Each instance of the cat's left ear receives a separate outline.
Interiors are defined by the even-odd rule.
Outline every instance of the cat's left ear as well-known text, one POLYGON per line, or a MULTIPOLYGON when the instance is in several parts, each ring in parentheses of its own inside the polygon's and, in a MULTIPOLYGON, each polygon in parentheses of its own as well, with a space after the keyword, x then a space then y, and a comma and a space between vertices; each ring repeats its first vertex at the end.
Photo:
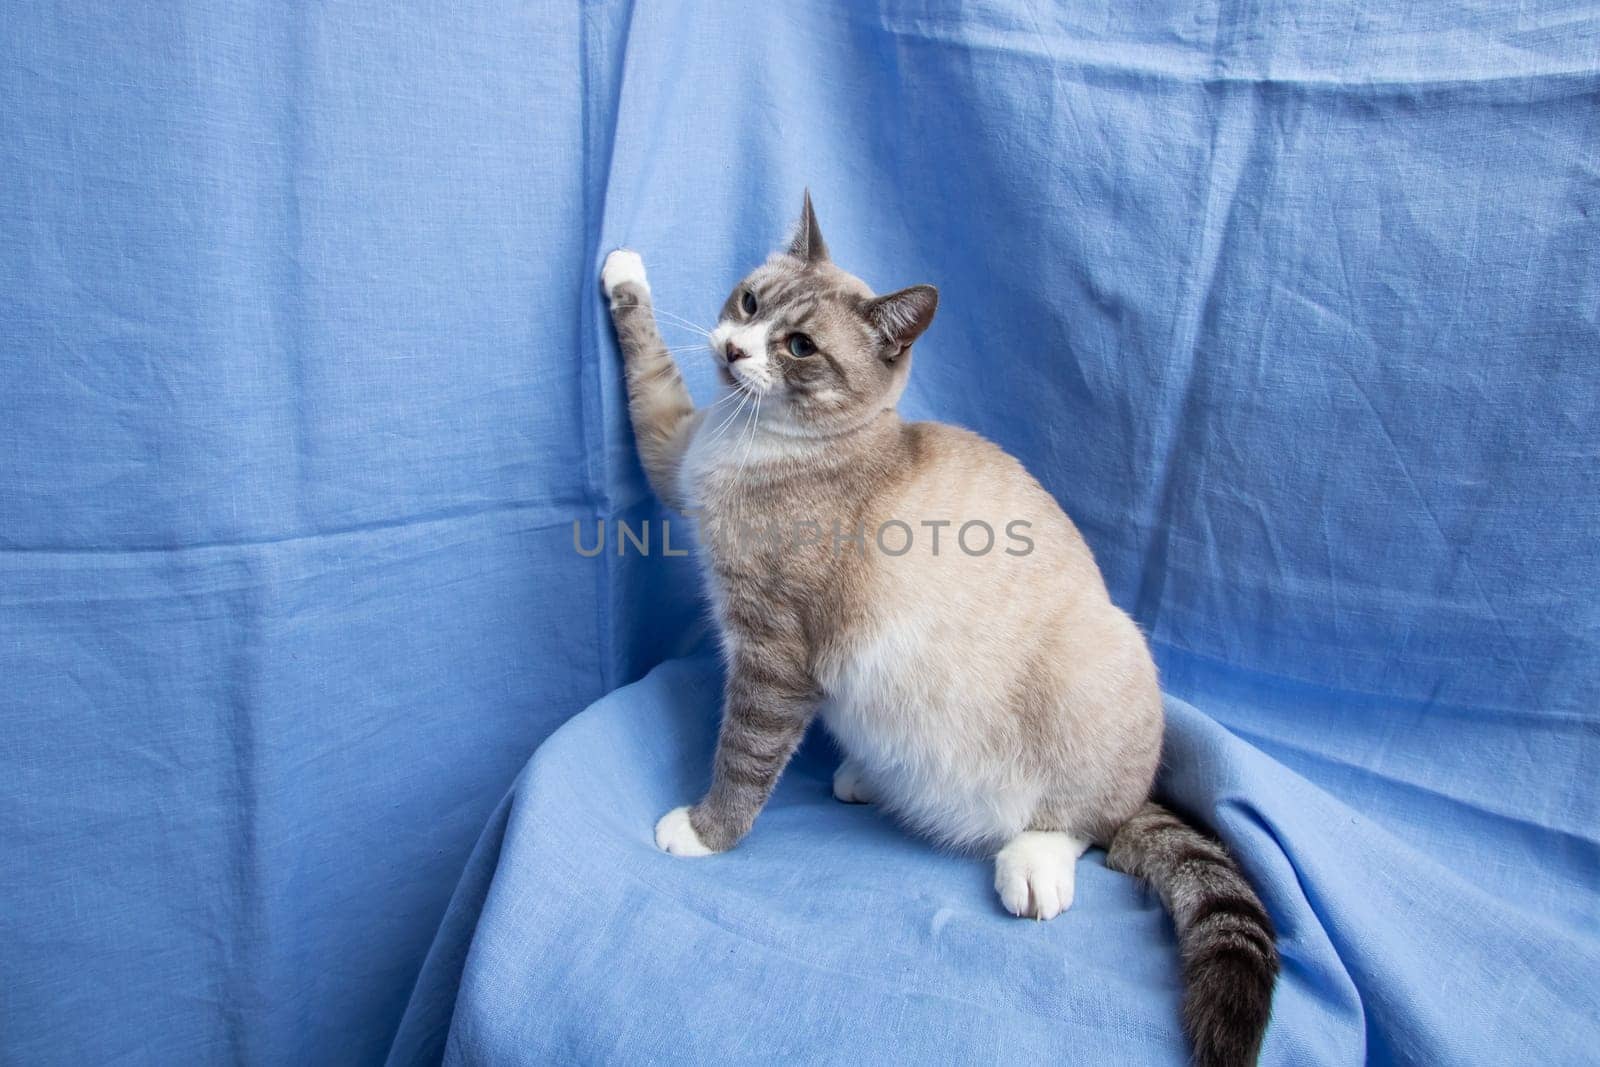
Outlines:
POLYGON ((788 251, 789 254, 807 263, 819 263, 829 259, 828 251, 822 237, 808 189, 804 193, 802 213, 788 251))
POLYGON ((938 291, 934 286, 924 284, 910 287, 867 301, 865 312, 869 320, 889 342, 886 360, 893 363, 929 326, 938 304, 938 291))

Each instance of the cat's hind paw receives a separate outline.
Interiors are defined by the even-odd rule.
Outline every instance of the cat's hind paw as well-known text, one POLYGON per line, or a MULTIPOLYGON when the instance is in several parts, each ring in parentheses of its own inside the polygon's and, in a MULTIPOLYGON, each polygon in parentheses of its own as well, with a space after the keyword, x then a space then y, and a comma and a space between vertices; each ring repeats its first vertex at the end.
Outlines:
POLYGON ((835 798, 843 803, 856 804, 872 803, 874 799, 860 766, 851 760, 847 760, 836 769, 832 781, 832 791, 835 798))
POLYGON ((650 290, 641 256, 633 250, 622 248, 610 252, 604 262, 601 274, 602 289, 609 300, 615 300, 618 287, 630 284, 637 287, 641 296, 648 297, 650 290))
POLYGON ((655 829, 655 840, 659 849, 672 855, 683 857, 699 857, 713 854, 714 850, 703 844, 689 817, 690 807, 684 806, 669 811, 657 823, 655 829))

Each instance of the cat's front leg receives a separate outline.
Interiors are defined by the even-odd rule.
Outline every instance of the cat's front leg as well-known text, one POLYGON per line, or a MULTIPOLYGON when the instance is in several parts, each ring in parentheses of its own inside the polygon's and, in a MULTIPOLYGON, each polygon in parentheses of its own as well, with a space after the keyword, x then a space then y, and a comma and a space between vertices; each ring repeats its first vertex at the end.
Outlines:
POLYGON ((678 856, 701 856, 730 849, 749 831, 802 738, 816 707, 817 695, 813 684, 803 669, 769 652, 757 654, 735 654, 730 665, 723 718, 715 757, 712 787, 697 805, 675 809, 659 819, 655 832, 658 848, 678 856))
POLYGON ((1052 919, 1070 907, 1074 899, 1076 862, 1090 844, 1087 840, 1063 832, 1044 830, 1030 830, 1014 836, 995 856, 995 887, 1005 909, 1015 916, 1046 920, 1052 919))
POLYGON ((655 492, 669 507, 681 510, 685 507, 678 488, 680 464, 698 415, 674 360, 662 340, 654 316, 649 285, 640 255, 630 250, 618 248, 606 257, 601 276, 623 358, 630 413, 641 462, 655 492))

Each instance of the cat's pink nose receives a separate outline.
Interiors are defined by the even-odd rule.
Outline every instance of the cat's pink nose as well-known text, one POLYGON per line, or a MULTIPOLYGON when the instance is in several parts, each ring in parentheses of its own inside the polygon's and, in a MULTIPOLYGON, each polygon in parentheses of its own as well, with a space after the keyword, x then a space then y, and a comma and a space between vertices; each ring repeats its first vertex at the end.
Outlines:
POLYGON ((738 360, 748 358, 748 353, 730 341, 725 345, 725 353, 727 361, 730 364, 738 360))

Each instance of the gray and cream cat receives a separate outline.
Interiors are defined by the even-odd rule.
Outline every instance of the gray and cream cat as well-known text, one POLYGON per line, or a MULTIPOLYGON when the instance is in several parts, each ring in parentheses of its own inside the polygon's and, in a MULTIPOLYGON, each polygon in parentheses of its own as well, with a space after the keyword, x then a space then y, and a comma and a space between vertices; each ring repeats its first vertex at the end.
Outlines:
POLYGON ((710 789, 698 803, 667 812, 655 827, 656 844, 676 856, 702 856, 731 848, 748 832, 813 717, 820 716, 847 756, 832 782, 838 800, 877 803, 942 844, 992 853, 999 901, 1012 914, 1050 920, 1073 903, 1075 862, 1090 844, 1107 848, 1109 866, 1149 880, 1175 919, 1186 976, 1185 1020, 1199 1065, 1253 1063, 1268 1019, 1278 961, 1272 925, 1259 900, 1222 847, 1149 800, 1165 725, 1156 671, 1143 635, 1112 602, 1086 543, 1053 498, 1011 456, 978 435, 943 424, 903 422, 895 409, 911 368, 912 346, 934 318, 938 291, 924 284, 880 296, 830 261, 808 194, 794 241, 734 287, 709 338, 712 356, 733 403, 697 410, 658 332, 641 258, 627 249, 610 253, 601 273, 624 359, 631 416, 643 467, 665 504, 697 516, 702 561, 727 665, 725 703, 710 789), (983 530, 969 523, 1026 535, 982 552, 983 530), (751 536, 751 530, 807 531, 806 536, 751 536))

